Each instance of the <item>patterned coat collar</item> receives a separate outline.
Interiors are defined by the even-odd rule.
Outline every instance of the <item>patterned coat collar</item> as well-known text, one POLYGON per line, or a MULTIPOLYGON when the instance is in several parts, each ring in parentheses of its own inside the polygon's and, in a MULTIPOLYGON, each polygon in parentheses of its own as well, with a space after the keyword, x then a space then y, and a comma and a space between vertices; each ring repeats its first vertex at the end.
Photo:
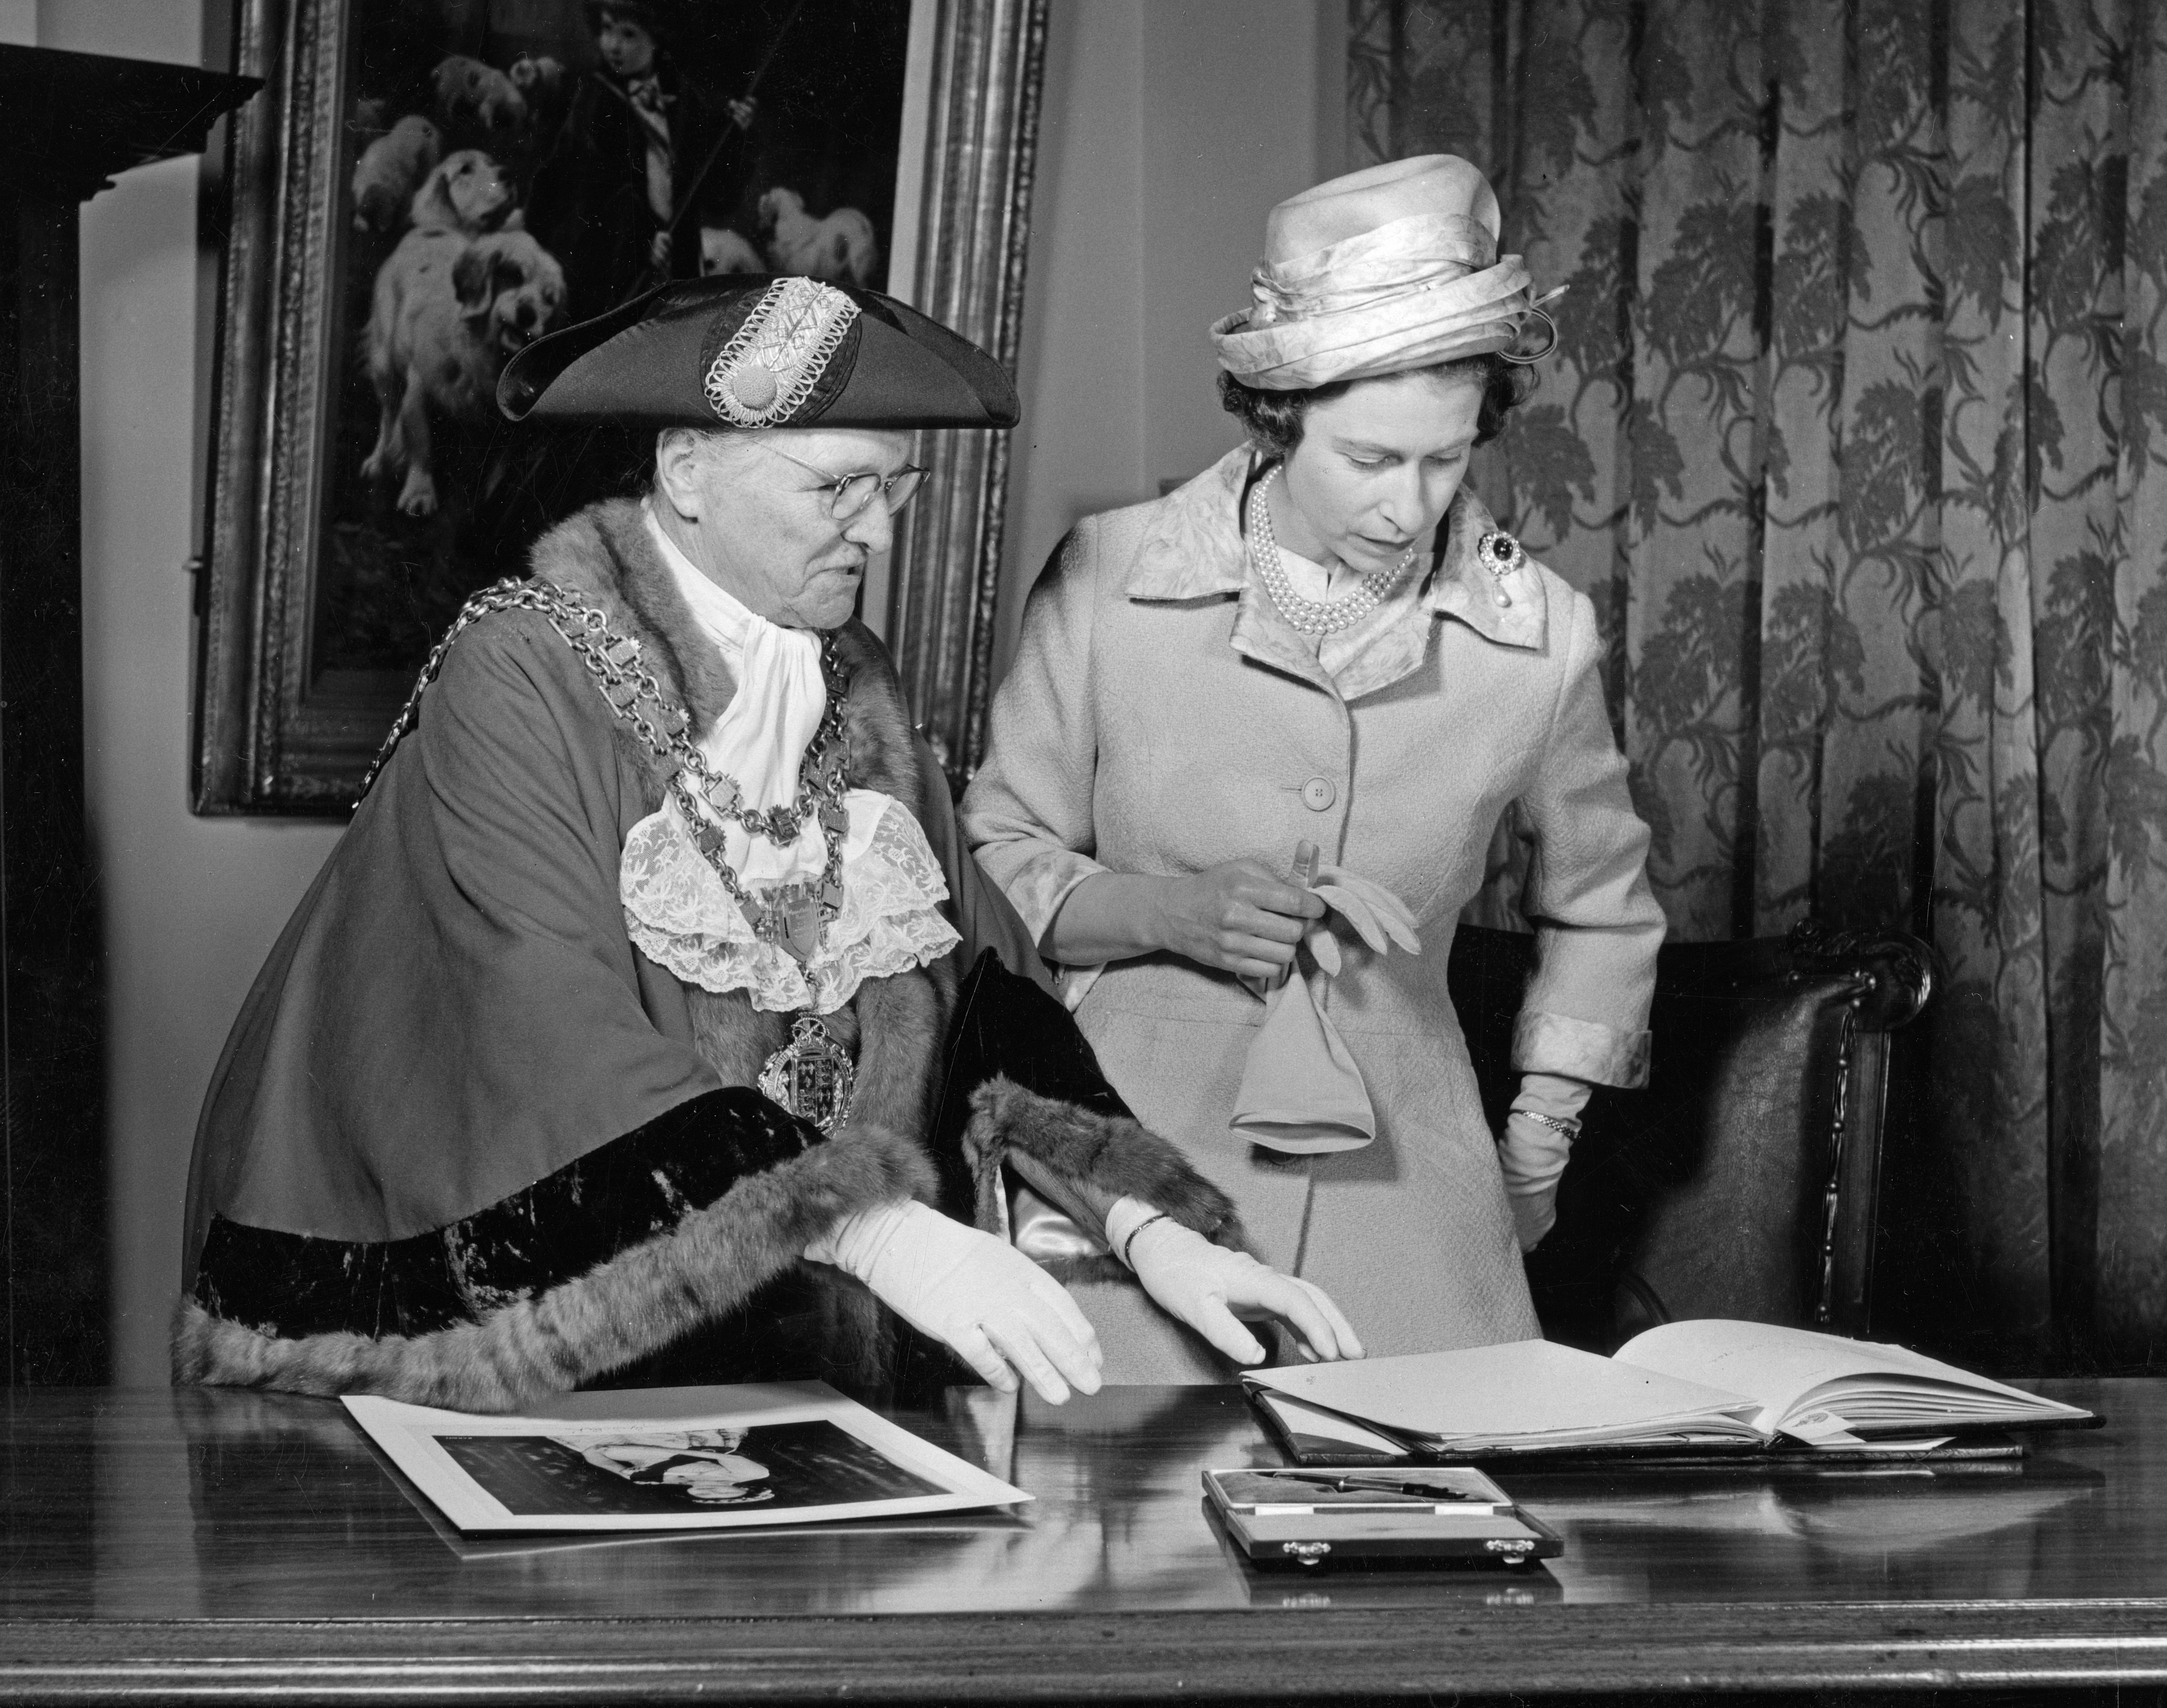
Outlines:
MULTIPOLYGON (((1124 588, 1128 598, 1146 601, 1178 601, 1238 595, 1241 605, 1232 640, 1237 651, 1322 685, 1332 686, 1315 660, 1314 650, 1249 580, 1240 516, 1241 501, 1254 466, 1252 452, 1239 448, 1155 505, 1124 588)), ((1482 502, 1463 486, 1441 527, 1444 537, 1419 604, 1429 615, 1458 620, 1495 642, 1538 650, 1546 637, 1546 598, 1542 577, 1531 559, 1503 579, 1511 605, 1497 604, 1492 578, 1476 556, 1476 544, 1496 523, 1482 502)), ((1353 663, 1335 688, 1350 701, 1399 679, 1418 666, 1428 646, 1425 631, 1403 628, 1399 645, 1386 637, 1353 663)))

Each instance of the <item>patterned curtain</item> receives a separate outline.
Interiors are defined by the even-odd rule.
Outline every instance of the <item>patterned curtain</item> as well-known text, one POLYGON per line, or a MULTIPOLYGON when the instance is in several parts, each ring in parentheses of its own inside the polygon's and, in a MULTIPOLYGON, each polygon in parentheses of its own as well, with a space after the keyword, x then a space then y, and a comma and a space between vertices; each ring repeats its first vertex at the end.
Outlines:
POLYGON ((1543 558, 1591 595, 1608 628, 1611 710, 1654 840, 1654 881, 1678 939, 1778 933, 1807 915, 1837 927, 1902 927, 1936 944, 1949 973, 1914 1055, 1916 1115, 1888 1159, 1878 1303, 1888 1329, 2003 1368, 2167 1361, 2167 8, 2147 0, 1350 0, 1349 136, 1356 164, 1434 150, 1465 154, 1488 170, 1539 289, 1565 282, 1559 353, 1475 484, 1543 558))

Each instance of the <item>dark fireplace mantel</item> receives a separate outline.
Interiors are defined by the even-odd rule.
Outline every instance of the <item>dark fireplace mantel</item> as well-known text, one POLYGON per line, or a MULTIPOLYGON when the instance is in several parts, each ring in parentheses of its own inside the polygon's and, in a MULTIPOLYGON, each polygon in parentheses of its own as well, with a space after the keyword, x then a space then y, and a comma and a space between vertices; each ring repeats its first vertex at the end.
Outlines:
MULTIPOLYGON (((83 792, 77 208, 125 169, 202 149, 210 125, 259 88, 261 81, 188 67, 8 45, 0 52, 0 1322, 8 1383, 97 1383, 107 1378, 107 1229, 99 885, 85 833, 83 792)), ((187 433, 189 410, 169 411, 178 431, 187 433)))
POLYGON ((110 187, 112 176, 126 169, 203 150, 211 124, 262 87, 262 80, 187 66, 34 47, 0 45, 0 106, 10 117, 0 140, 0 183, 47 203, 72 206, 110 187))

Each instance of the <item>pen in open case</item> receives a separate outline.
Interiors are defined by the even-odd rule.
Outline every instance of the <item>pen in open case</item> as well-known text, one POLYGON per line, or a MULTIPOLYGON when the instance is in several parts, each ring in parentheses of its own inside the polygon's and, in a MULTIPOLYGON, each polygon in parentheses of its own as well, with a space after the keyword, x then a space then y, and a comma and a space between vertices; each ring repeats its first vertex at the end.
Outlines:
POLYGON ((1442 1502, 1492 1504, 1487 1495, 1432 1482, 1383 1476, 1368 1476, 1280 1469, 1264 1469, 1253 1474, 1294 1483, 1311 1484, 1341 1493, 1364 1492, 1397 1494, 1442 1502))

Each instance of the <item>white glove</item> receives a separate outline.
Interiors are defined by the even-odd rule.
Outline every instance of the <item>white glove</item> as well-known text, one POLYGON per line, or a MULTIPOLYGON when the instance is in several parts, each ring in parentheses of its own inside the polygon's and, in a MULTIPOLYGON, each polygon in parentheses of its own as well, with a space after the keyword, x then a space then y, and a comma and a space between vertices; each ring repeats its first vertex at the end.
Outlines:
POLYGON ((1109 1210, 1106 1226, 1110 1245, 1134 1271, 1145 1289, 1157 1303, 1239 1364, 1261 1363, 1266 1349, 1234 1314, 1237 1308, 1252 1315, 1284 1319, 1296 1330, 1311 1359, 1361 1358, 1364 1349, 1339 1309, 1321 1288, 1263 1264, 1248 1254, 1218 1246, 1140 1200, 1124 1197, 1109 1210))
POLYGON ((1555 1224, 1556 1192, 1578 1125, 1577 1118, 1592 1088, 1582 1081, 1550 1073, 1524 1074, 1500 1145, 1500 1160, 1520 1249, 1532 1251, 1555 1224), (1539 1115, 1570 1124, 1571 1131, 1562 1130, 1534 1117, 1539 1115))
POLYGON ((993 1388, 1015 1392, 1017 1369, 1050 1404, 1065 1402, 1072 1387, 1089 1394, 1099 1389, 1102 1356, 1094 1332, 1063 1287, 1000 1239, 958 1223, 915 1201, 904 1201, 847 1216, 805 1250, 807 1258, 834 1265, 859 1279, 904 1320, 951 1347, 993 1388))
MULTIPOLYGON (((1333 910, 1345 917, 1368 947, 1380 955, 1388 953, 1388 943, 1414 956, 1422 952, 1414 916, 1401 900, 1384 886, 1327 862, 1317 868, 1311 886, 1333 910)), ((1317 957, 1327 972, 1337 976, 1341 960, 1336 942, 1331 942, 1329 964, 1317 957)), ((1317 935, 1329 939, 1331 933, 1320 924, 1313 928, 1308 943, 1314 957, 1317 953, 1317 935)))

